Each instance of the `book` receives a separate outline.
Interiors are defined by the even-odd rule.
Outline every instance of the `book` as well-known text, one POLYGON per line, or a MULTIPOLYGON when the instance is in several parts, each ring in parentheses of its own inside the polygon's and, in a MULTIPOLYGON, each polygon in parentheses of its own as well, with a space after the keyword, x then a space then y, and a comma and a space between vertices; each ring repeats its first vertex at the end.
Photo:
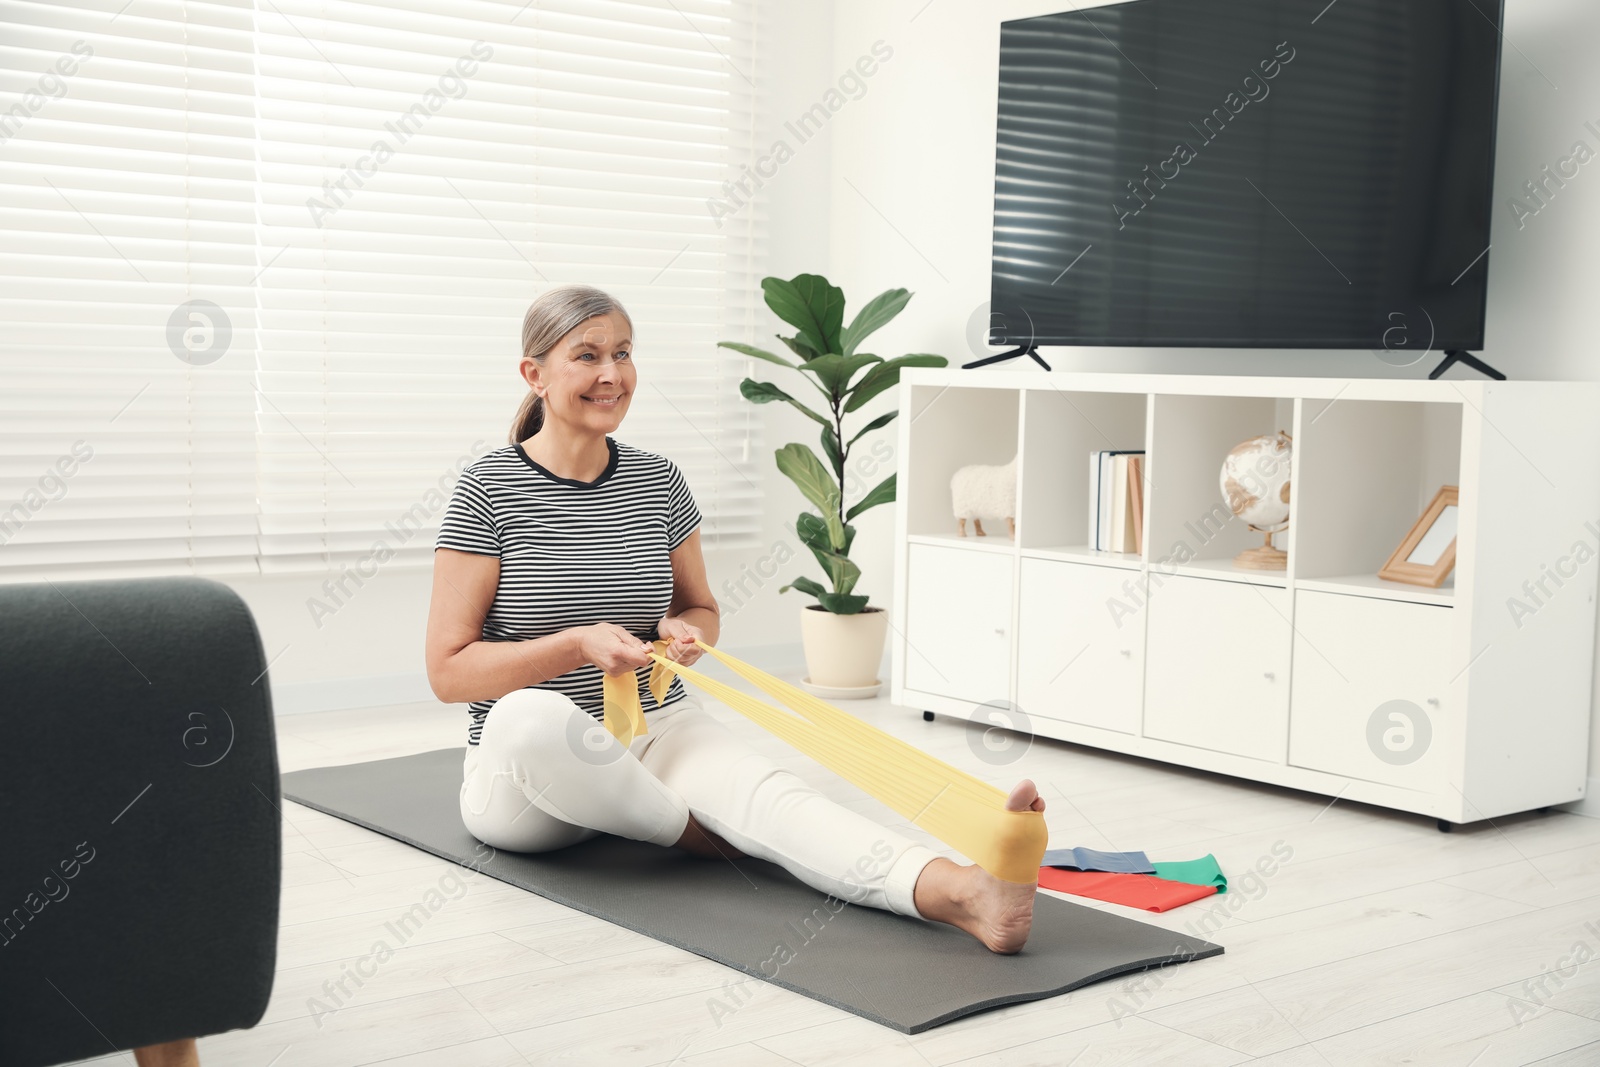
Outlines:
POLYGON ((1100 456, 1099 451, 1090 451, 1089 456, 1088 501, 1087 513, 1088 523, 1085 544, 1092 549, 1098 547, 1100 488, 1099 482, 1100 456))
POLYGON ((1129 457, 1124 455, 1112 456, 1111 471, 1111 500, 1110 507, 1111 517, 1109 533, 1106 543, 1107 547, 1119 552, 1125 551, 1128 534, 1128 491, 1127 470, 1129 457))
POLYGON ((1101 496, 1102 504, 1099 530, 1095 547, 1100 550, 1110 548, 1110 540, 1114 487, 1112 477, 1115 455, 1112 451, 1103 451, 1101 455, 1100 474, 1101 496))
POLYGON ((1127 550, 1138 554, 1142 551, 1143 537, 1143 510, 1144 506, 1143 483, 1144 457, 1142 453, 1130 456, 1128 472, 1131 520, 1131 547, 1127 550))

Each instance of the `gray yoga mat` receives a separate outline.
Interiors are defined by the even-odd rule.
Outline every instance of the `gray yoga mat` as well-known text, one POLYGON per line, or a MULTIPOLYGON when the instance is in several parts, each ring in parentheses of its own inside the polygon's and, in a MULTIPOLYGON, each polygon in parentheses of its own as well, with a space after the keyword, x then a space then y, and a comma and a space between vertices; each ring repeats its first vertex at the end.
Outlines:
POLYGON ((696 858, 680 850, 604 835, 553 853, 529 854, 498 851, 485 863, 477 853, 480 843, 461 825, 458 804, 464 749, 455 748, 363 763, 282 774, 282 793, 286 798, 387 835, 521 888, 906 1033, 917 1033, 961 1017, 1009 1004, 1045 998, 1114 976, 1222 953, 1220 945, 1039 893, 1031 936, 1021 952, 1008 956, 993 953, 954 927, 858 905, 827 907, 828 895, 803 883, 775 864, 751 858, 733 862, 696 858))

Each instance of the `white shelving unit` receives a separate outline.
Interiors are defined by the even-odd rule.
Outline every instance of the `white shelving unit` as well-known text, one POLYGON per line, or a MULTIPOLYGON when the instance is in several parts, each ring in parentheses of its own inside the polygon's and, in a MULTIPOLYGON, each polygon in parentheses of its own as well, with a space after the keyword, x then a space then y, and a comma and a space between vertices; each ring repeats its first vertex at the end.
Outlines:
POLYGON ((898 704, 994 723, 993 707, 1038 735, 1432 816, 1443 828, 1582 798, 1586 782, 1600 538, 1600 383, 1383 380, 909 369, 901 376, 891 699, 898 704), (1289 553, 1286 572, 1237 569, 1232 557, 1262 539, 1229 513, 1217 486, 1222 457, 1240 440, 1281 429, 1294 436, 1290 528, 1274 542, 1289 553), (1145 536, 1140 553, 1096 552, 1085 546, 1089 451, 1141 446, 1146 451, 1145 536), (1442 484, 1460 486, 1456 568, 1444 587, 1433 589, 1378 579, 1379 569, 1442 484), (1016 542, 999 515, 985 522, 987 537, 959 536, 950 508, 950 475, 967 463, 1003 464, 1018 455, 1016 542))

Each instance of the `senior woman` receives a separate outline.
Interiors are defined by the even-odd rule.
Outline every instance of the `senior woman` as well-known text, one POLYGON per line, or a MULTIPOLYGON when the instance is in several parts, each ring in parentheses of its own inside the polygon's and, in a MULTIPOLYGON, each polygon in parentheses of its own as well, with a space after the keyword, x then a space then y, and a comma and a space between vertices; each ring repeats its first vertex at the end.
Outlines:
MULTIPOLYGON (((492 847, 523 852, 551 851, 607 833, 712 857, 754 856, 783 866, 801 881, 842 899, 959 927, 999 954, 1019 951, 1030 931, 1035 887, 1002 881, 974 865, 963 866, 831 800, 757 751, 709 714, 676 674, 659 706, 648 688, 652 640, 670 639, 665 656, 689 666, 702 656, 694 641, 717 644, 721 625, 703 561, 697 503, 672 460, 613 439, 638 385, 632 321, 619 302, 595 287, 566 284, 541 293, 524 316, 520 369, 529 389, 515 417, 508 444, 472 462, 458 481, 437 538, 425 655, 430 684, 440 700, 471 705, 459 811, 467 830, 492 847), (602 727, 604 674, 634 673, 649 730, 625 746, 602 727)), ((1045 809, 1033 783, 1024 779, 1009 795, 1008 809, 1045 809)))

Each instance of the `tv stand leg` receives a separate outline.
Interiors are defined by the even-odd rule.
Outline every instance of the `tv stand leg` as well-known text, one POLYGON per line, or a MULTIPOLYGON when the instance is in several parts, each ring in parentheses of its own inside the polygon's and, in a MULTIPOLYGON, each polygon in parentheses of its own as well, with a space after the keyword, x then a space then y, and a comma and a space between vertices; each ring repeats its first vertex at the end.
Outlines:
POLYGON ((1035 346, 1030 344, 1004 352, 988 356, 962 364, 962 369, 971 369, 1005 361, 1025 355, 1030 357, 1044 369, 1048 371, 1052 369, 1049 365, 1038 353, 1035 346))
POLYGON ((1472 354, 1463 350, 1446 350, 1444 359, 1430 372, 1429 379, 1437 379, 1458 361, 1494 380, 1507 380, 1505 375, 1472 354))

